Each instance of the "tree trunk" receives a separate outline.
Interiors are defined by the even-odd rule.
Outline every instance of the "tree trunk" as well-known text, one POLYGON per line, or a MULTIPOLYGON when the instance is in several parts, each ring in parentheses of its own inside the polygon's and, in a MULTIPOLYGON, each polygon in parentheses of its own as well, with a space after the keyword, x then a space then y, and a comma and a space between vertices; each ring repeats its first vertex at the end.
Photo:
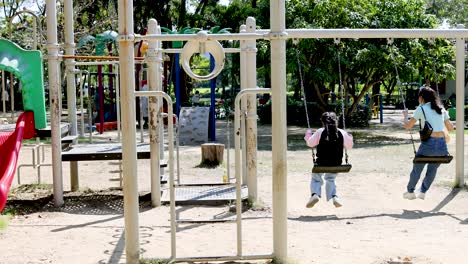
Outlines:
POLYGON ((216 143, 206 143, 201 145, 202 159, 201 163, 202 165, 211 166, 217 166, 223 162, 224 146, 224 144, 216 143))

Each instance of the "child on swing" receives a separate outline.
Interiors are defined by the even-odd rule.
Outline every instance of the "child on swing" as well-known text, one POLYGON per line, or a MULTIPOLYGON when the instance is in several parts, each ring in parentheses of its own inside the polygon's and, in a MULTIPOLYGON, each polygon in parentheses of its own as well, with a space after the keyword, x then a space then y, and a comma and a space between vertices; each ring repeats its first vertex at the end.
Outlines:
MULTIPOLYGON (((304 139, 310 148, 317 146, 317 157, 316 164, 324 166, 337 166, 342 164, 343 152, 343 148, 349 149, 353 147, 353 137, 345 131, 337 127, 337 115, 333 112, 326 112, 321 115, 321 120, 323 127, 319 129, 314 133, 309 128, 304 137, 304 139)), ((342 205, 336 193, 336 188, 335 179, 338 173, 312 173, 310 185, 311 196, 306 205, 307 208, 311 208, 321 199, 321 187, 323 183, 322 175, 326 182, 325 188, 327 201, 332 200, 335 207, 341 207, 342 205)))

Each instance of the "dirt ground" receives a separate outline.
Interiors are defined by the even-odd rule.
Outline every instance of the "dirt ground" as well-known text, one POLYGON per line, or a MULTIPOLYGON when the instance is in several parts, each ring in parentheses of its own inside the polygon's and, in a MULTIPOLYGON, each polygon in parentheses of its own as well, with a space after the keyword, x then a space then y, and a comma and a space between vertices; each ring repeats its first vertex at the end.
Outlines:
MULTIPOLYGON (((455 162, 440 167, 436 180, 424 200, 407 201, 402 198, 412 164, 413 151, 409 134, 401 129, 397 123, 402 117, 397 113, 388 113, 382 126, 374 119, 369 129, 350 129, 355 138, 355 148, 348 153, 353 167, 350 173, 339 175, 337 179, 338 193, 344 206, 338 209, 323 199, 312 209, 304 207, 310 194, 309 187, 311 163, 311 151, 305 145, 303 139, 304 128, 288 127, 288 242, 288 254, 291 263, 343 264, 368 263, 372 264, 403 263, 402 258, 410 259, 408 263, 441 264, 468 263, 466 253, 468 238, 468 188, 452 189, 455 175, 455 162)), ((37 185, 37 174, 32 168, 21 168, 21 186, 15 181, 5 212, 15 213, 7 228, 0 232, 1 263, 125 263, 124 219, 122 193, 109 189, 118 185, 110 171, 118 167, 102 161, 79 162, 81 192, 69 193, 69 165, 63 162, 63 179, 65 194, 65 206, 55 209, 51 197, 52 174, 50 167, 41 168, 41 185, 37 185)), ((243 213, 243 254, 271 254, 273 249, 272 234, 272 200, 271 127, 259 125, 258 182, 260 202, 252 209, 243 213)), ((147 195, 150 189, 149 164, 148 160, 139 160, 138 179, 141 196, 139 220, 141 257, 146 258, 165 258, 170 256, 170 235, 169 206, 152 208, 147 195)), ((235 224, 219 225, 186 225, 179 228, 177 235, 177 256, 215 256, 236 254, 235 224)), ((223 166, 212 169, 198 167, 200 160, 200 146, 181 146, 181 182, 222 182, 223 166)), ((220 206, 177 206, 177 212, 181 218, 233 218, 228 205, 220 206)), ((31 149, 23 148, 19 164, 31 163, 31 149)), ((468 173, 468 137, 465 135, 465 178, 468 173)), ((224 125, 220 122, 217 129, 219 142, 225 140, 224 125)), ((113 141, 114 133, 99 136, 101 141, 113 141)), ((448 148, 454 155, 456 143, 454 134, 448 148)), ((50 161, 50 149, 46 149, 46 160, 50 161)), ((234 159, 234 152, 231 148, 231 163, 234 159)))

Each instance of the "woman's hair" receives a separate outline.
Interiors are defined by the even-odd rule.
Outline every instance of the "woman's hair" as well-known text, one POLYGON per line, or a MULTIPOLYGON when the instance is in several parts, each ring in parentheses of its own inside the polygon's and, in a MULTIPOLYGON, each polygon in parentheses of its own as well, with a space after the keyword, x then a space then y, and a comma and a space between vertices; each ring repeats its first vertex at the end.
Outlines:
POLYGON ((323 125, 327 135, 326 140, 329 141, 333 141, 337 139, 338 137, 337 121, 337 117, 335 113, 333 112, 324 112, 321 117, 321 121, 323 125))
POLYGON ((442 114, 442 108, 439 97, 437 95, 435 91, 431 88, 426 86, 421 86, 423 87, 420 87, 418 96, 421 96, 423 99, 425 103, 431 102, 431 108, 437 112, 438 114, 442 114))

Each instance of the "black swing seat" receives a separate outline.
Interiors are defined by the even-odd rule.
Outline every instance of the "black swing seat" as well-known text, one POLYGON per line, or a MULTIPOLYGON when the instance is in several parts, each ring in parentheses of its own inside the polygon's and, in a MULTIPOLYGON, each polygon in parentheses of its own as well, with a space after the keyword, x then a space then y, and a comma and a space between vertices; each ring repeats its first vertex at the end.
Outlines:
POLYGON ((450 163, 453 158, 453 156, 449 155, 445 156, 417 156, 413 159, 413 163, 450 163))
POLYGON ((329 166, 319 165, 315 164, 312 170, 312 173, 346 173, 350 171, 352 167, 352 165, 351 164, 347 164, 334 166, 329 166))

